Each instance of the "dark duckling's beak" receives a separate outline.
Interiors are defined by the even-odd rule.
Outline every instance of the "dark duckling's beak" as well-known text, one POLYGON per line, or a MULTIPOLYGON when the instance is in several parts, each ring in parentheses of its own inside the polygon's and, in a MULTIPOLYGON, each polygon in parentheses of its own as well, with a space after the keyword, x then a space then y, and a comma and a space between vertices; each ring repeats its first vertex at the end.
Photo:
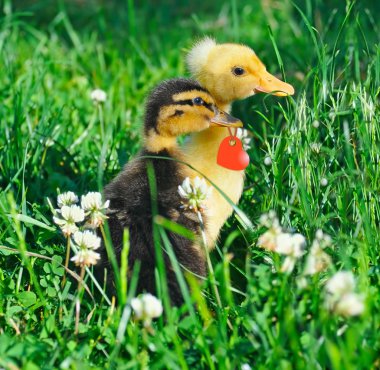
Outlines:
POLYGON ((214 110, 215 111, 215 115, 211 120, 211 126, 234 127, 243 127, 243 123, 238 119, 223 111, 221 111, 215 107, 214 110))

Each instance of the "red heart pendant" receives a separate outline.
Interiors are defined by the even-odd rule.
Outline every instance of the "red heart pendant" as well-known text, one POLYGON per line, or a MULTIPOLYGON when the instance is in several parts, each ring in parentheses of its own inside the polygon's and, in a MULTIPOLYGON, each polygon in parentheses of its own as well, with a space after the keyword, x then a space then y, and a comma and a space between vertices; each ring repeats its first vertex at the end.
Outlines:
POLYGON ((249 157, 247 153, 243 149, 242 143, 239 138, 232 136, 227 137, 221 142, 217 156, 217 164, 228 169, 235 170, 244 170, 248 166, 249 162, 249 157))

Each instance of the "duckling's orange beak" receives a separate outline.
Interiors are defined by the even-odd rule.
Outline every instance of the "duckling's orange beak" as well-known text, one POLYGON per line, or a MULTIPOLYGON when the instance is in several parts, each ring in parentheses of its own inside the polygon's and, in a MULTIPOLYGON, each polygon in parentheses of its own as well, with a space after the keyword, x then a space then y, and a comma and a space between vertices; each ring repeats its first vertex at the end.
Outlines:
POLYGON ((286 96, 294 94, 294 90, 293 86, 287 83, 280 80, 265 70, 259 74, 260 80, 259 85, 254 89, 256 93, 257 92, 271 93, 277 96, 286 96))
POLYGON ((214 109, 215 111, 215 115, 211 120, 211 126, 234 127, 243 127, 243 122, 238 119, 223 111, 221 111, 215 107, 214 109))

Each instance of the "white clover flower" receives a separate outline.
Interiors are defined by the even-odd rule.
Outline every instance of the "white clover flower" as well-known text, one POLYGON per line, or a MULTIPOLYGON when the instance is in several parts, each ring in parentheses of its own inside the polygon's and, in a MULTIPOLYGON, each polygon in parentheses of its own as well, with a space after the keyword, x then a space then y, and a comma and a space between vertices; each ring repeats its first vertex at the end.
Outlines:
POLYGON ((96 228, 103 224, 105 219, 108 217, 102 212, 109 207, 109 199, 104 204, 102 201, 102 195, 98 192, 89 192, 89 193, 81 197, 81 205, 85 212, 86 216, 90 216, 89 226, 96 228))
POLYGON ((304 272, 305 275, 313 275, 322 271, 326 270, 327 267, 331 265, 331 257, 325 252, 321 249, 309 253, 306 260, 304 272))
POLYGON ((324 270, 331 265, 331 258, 325 251, 324 253, 324 248, 331 245, 331 237, 328 235, 323 233, 323 231, 319 229, 317 231, 309 253, 307 257, 305 266, 304 275, 313 275, 320 272, 324 270))
POLYGON ((155 318, 159 317, 162 315, 163 309, 161 301, 159 300, 154 296, 150 294, 145 294, 142 296, 142 300, 144 308, 145 313, 148 317, 155 318))
POLYGON ((77 253, 71 259, 76 265, 85 266, 95 265, 100 258, 100 254, 93 251, 100 247, 101 239, 92 232, 87 230, 83 232, 79 231, 74 233, 73 238, 75 244, 79 249, 77 253))
POLYGON ((338 301, 333 309, 335 313, 346 317, 351 316, 357 316, 362 314, 365 308, 364 301, 364 297, 361 295, 353 293, 347 293, 338 301))
POLYGON ((328 180, 326 178, 322 178, 320 181, 321 186, 325 187, 326 186, 328 185, 328 180))
POLYGON ((276 249, 277 243, 277 237, 282 233, 282 229, 273 227, 273 228, 268 229, 265 233, 260 236, 258 240, 258 246, 265 249, 270 251, 274 251, 276 249))
POLYGON ((286 255, 290 255, 292 253, 293 249, 293 244, 292 235, 288 233, 284 233, 282 232, 277 236, 276 241, 275 251, 280 254, 286 255))
POLYGON ((260 226, 263 226, 269 228, 273 228, 271 227, 277 228, 281 228, 280 223, 274 210, 270 210, 269 212, 261 215, 260 218, 259 222, 260 226))
POLYGON ((313 142, 315 143, 311 143, 310 147, 312 151, 316 153, 317 154, 319 154, 320 150, 322 146, 322 144, 321 143, 317 143, 313 142))
POLYGON ((270 156, 266 156, 264 159, 264 163, 266 166, 270 166, 272 164, 272 160, 270 156))
POLYGON ((75 265, 84 267, 85 266, 95 265, 100 258, 100 254, 90 249, 80 249, 71 259, 75 264, 75 265))
POLYGON ((295 266, 296 261, 303 255, 303 248, 306 242, 304 236, 300 234, 296 234, 282 233, 277 238, 275 251, 280 254, 283 254, 287 256, 284 261, 281 267, 281 272, 290 273, 292 272, 295 266))
POLYGON ((247 151, 251 148, 251 138, 248 134, 248 131, 244 129, 240 128, 238 128, 236 133, 236 137, 241 140, 243 147, 244 150, 247 151))
POLYGON ((328 309, 336 314, 348 317, 349 316, 356 316, 361 314, 365 310, 364 302, 364 298, 362 295, 354 293, 355 287, 355 280, 352 272, 346 271, 342 271, 337 273, 327 281, 325 288, 326 293, 325 300, 325 304, 328 309))
POLYGON ((79 199, 78 198, 76 194, 70 191, 63 193, 58 195, 57 200, 58 207, 61 208, 64 206, 70 206, 78 202, 79 199))
POLYGON ((107 97, 107 96, 106 92, 100 89, 96 89, 91 92, 91 99, 96 103, 102 103, 106 101, 107 97))
POLYGON ((247 363, 243 364, 242 363, 241 370, 251 370, 251 366, 247 363))
POLYGON ((313 127, 315 128, 319 128, 320 124, 318 120, 314 120, 312 124, 313 127))
POLYGON ((156 318, 162 315, 163 309, 161 301, 151 294, 147 293, 140 296, 131 300, 131 306, 135 314, 136 319, 144 321, 144 326, 149 326, 153 318, 156 318))
POLYGON ((259 237, 257 245, 269 251, 273 251, 286 256, 286 257, 280 271, 289 273, 293 271, 296 262, 304 253, 304 247, 306 243, 305 237, 300 234, 292 234, 284 232, 274 211, 271 211, 267 214, 263 214, 260 218, 260 225, 269 228, 266 232, 259 237))
POLYGON ((183 202, 183 207, 194 210, 195 212, 204 210, 205 207, 204 202, 206 200, 211 196, 212 191, 212 187, 208 186, 204 178, 201 179, 197 176, 194 180, 192 185, 189 177, 186 177, 182 184, 178 186, 178 192, 181 197, 186 200, 183 202))
POLYGON ((60 227, 64 235, 67 237, 74 233, 78 230, 76 223, 83 221, 85 216, 83 209, 75 205, 70 206, 64 206, 56 212, 62 217, 53 217, 54 222, 60 227))
POLYGON ((178 186, 178 191, 179 195, 183 198, 187 198, 188 194, 192 193, 192 188, 190 184, 190 178, 188 177, 186 177, 182 184, 178 186))
POLYGON ((100 193, 98 192, 90 192, 81 197, 81 204, 82 208, 86 211, 97 211, 103 209, 108 208, 109 204, 109 201, 106 201, 103 205, 102 201, 102 197, 100 193))
POLYGON ((303 249, 306 243, 306 239, 305 238, 302 234, 298 233, 296 233, 292 235, 293 239, 293 243, 294 247, 293 254, 298 257, 302 256, 303 254, 303 249))
POLYGON ((286 255, 295 258, 300 258, 303 254, 303 248, 306 242, 305 238, 302 234, 297 234, 281 233, 277 238, 275 251, 280 254, 286 255))
POLYGON ((267 213, 260 216, 259 226, 263 226, 269 228, 265 233, 260 236, 258 240, 258 246, 270 251, 274 251, 276 247, 277 243, 277 238, 282 232, 282 228, 275 212, 272 210, 267 213))
POLYGON ((327 292, 335 296, 343 296, 344 294, 353 292, 355 288, 355 280, 352 272, 348 271, 341 271, 336 273, 333 277, 328 280, 325 287, 327 292))
POLYGON ((90 249, 95 250, 99 248, 101 243, 101 239, 94 233, 91 231, 87 230, 83 232, 79 231, 78 231, 74 233, 73 238, 75 243, 79 248, 83 250, 86 249, 90 249))

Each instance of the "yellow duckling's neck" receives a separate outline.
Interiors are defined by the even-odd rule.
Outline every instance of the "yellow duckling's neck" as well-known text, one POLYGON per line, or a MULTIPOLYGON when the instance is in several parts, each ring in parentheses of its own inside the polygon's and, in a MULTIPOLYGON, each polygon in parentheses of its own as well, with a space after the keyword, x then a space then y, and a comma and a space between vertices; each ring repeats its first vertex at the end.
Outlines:
MULTIPOLYGON (((188 140, 181 149, 184 161, 192 165, 197 170, 206 176, 218 186, 230 197, 233 202, 237 203, 240 197, 244 171, 240 171, 230 170, 220 166, 217 163, 217 155, 221 141, 230 135, 228 129, 223 127, 213 127, 206 130, 191 135, 188 140)), ((200 175, 194 173, 194 177, 200 175)))
MULTIPOLYGON (((234 203, 238 202, 242 193, 244 181, 244 171, 236 171, 227 169, 217 164, 217 155, 220 144, 229 134, 228 129, 220 127, 213 127, 198 133, 192 134, 186 144, 181 148, 180 159, 189 164, 199 171, 219 187, 234 203)), ((207 201, 206 205, 207 223, 206 228, 208 239, 208 245, 212 248, 219 235, 220 230, 227 219, 232 213, 233 209, 217 189, 213 189, 212 195, 207 201)), ((187 177, 194 178, 201 175, 195 171, 191 171, 188 167, 185 169, 187 177)))

